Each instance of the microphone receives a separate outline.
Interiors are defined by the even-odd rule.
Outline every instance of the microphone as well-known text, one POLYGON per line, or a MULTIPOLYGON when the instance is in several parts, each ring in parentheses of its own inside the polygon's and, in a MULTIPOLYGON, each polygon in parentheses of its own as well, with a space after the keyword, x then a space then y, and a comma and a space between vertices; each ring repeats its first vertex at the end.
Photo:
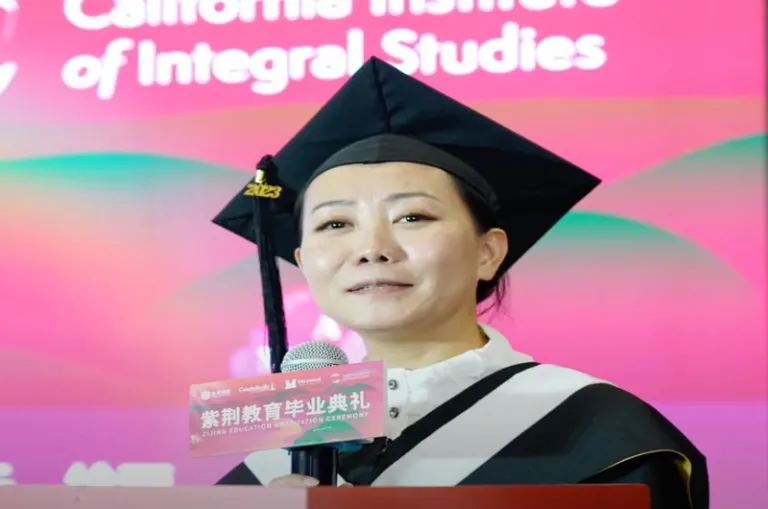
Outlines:
MULTIPOLYGON (((291 473, 316 478, 321 486, 336 486, 338 471, 338 448, 332 445, 320 446, 295 447, 290 449, 291 459, 291 473)), ((309 341, 289 350, 285 355, 281 364, 281 372, 286 373, 318 369, 348 364, 348 357, 342 349, 330 343, 322 341, 309 341)))

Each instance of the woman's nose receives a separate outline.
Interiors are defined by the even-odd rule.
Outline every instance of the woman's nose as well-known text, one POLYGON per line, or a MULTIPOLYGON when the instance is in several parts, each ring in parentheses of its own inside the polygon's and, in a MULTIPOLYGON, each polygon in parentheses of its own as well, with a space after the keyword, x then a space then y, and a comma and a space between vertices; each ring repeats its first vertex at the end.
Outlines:
POLYGON ((394 237, 390 231, 386 228, 380 227, 365 237, 357 254, 357 264, 380 263, 395 263, 400 261, 404 258, 405 252, 394 237))

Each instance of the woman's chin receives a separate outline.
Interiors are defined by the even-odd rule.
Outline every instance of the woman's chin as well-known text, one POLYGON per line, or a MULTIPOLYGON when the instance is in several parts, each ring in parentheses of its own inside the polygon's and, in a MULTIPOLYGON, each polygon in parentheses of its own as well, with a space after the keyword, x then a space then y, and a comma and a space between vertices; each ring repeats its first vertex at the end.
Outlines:
POLYGON ((357 313, 345 312, 343 318, 336 320, 345 327, 354 331, 365 339, 366 334, 396 333, 404 329, 411 327, 418 322, 418 318, 415 314, 413 309, 382 309, 378 308, 374 310, 367 310, 357 313))

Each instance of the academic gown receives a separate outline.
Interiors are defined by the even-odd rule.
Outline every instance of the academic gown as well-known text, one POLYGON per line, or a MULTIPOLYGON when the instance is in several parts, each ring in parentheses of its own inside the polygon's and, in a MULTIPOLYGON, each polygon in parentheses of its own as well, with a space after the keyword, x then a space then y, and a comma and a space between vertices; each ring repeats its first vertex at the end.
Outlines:
MULTIPOLYGON (((501 362, 508 364, 499 368, 499 348, 510 348, 494 329, 483 326, 491 340, 486 353, 480 352, 473 360, 497 356, 487 367, 489 371, 406 427, 394 439, 382 438, 354 453, 339 453, 339 485, 346 482, 360 486, 429 486, 606 483, 647 485, 651 489, 652 509, 709 509, 708 477, 705 458, 688 439, 657 411, 636 397, 609 383, 571 369, 533 362, 529 357, 502 355, 501 362)), ((265 485, 275 478, 290 473, 290 460, 286 451, 262 451, 251 454, 218 482, 223 485, 265 485)))

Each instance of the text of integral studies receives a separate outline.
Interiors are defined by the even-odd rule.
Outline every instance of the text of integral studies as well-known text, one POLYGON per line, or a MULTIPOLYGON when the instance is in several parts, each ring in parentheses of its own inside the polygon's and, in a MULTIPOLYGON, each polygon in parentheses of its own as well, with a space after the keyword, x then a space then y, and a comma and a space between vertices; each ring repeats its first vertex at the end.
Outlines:
POLYGON ((144 87, 179 85, 206 85, 214 83, 249 86, 253 94, 274 95, 284 92, 290 84, 310 78, 317 80, 338 80, 352 75, 364 62, 372 50, 409 75, 418 72, 426 76, 442 73, 447 75, 464 76, 479 72, 502 74, 514 72, 559 72, 571 70, 593 71, 602 67, 607 60, 604 37, 598 34, 585 34, 575 40, 563 35, 540 36, 534 27, 522 27, 510 21, 502 26, 500 35, 483 40, 474 39, 457 41, 405 28, 392 28, 381 37, 378 51, 367 46, 364 32, 360 27, 347 30, 342 44, 305 45, 286 48, 270 47, 250 51, 242 48, 216 48, 211 42, 201 41, 188 50, 178 49, 161 51, 152 39, 137 40, 122 36, 110 42, 100 55, 78 55, 70 59, 62 69, 62 80, 67 87, 79 90, 95 89, 99 99, 108 100, 113 97, 119 80, 132 78, 122 74, 120 69, 135 61, 135 82, 144 87))

